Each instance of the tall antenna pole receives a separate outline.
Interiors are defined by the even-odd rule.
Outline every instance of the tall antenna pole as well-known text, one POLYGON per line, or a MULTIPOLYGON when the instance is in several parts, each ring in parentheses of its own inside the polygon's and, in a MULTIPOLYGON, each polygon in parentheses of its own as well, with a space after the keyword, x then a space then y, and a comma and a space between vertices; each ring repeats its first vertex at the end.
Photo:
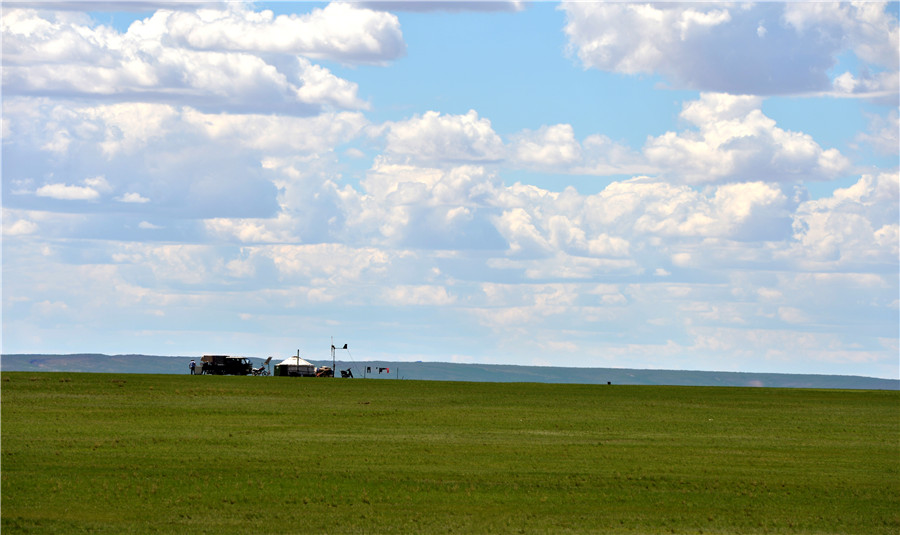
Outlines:
MULTIPOLYGON (((333 363, 332 368, 333 377, 337 377, 336 372, 337 372, 336 368, 336 364, 335 355, 336 348, 333 342, 333 335, 331 338, 331 351, 332 359, 333 363)), ((348 344, 345 343, 341 349, 348 350, 348 344)))

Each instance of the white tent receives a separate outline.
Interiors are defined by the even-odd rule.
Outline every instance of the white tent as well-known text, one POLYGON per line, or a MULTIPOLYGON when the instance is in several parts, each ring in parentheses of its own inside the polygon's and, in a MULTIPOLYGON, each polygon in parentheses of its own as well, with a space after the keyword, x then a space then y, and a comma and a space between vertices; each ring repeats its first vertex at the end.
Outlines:
POLYGON ((315 376, 316 366, 298 356, 291 356, 275 366, 275 371, 274 375, 279 376, 315 376))

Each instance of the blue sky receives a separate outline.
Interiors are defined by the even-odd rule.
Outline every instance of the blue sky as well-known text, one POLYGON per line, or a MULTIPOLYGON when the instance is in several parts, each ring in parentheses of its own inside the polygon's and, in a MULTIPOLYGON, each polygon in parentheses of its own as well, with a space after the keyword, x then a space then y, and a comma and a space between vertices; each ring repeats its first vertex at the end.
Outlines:
POLYGON ((350 344, 354 358, 580 366, 838 374, 898 377, 900 223, 898 167, 898 3, 759 3, 755 4, 422 2, 319 3, 143 2, 3 3, 2 317, 3 353, 135 353, 177 355, 218 353, 328 358, 330 340, 350 344))

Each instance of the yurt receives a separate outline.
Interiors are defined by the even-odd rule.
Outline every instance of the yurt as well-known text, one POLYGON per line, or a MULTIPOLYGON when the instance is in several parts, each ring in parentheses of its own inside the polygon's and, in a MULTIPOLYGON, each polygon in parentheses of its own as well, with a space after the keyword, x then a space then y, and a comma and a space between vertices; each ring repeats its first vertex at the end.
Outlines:
POLYGON ((291 356, 275 366, 274 376, 289 376, 314 377, 316 372, 316 366, 298 356, 291 356))

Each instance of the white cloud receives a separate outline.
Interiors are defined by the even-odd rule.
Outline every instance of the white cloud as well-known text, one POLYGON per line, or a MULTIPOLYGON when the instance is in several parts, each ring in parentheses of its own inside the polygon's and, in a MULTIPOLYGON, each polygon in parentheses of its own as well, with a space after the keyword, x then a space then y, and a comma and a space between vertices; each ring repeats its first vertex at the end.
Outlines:
POLYGON ((129 192, 124 194, 120 197, 116 199, 121 202, 128 203, 142 204, 150 202, 150 199, 144 197, 138 193, 134 192, 129 192))
MULTIPOLYGON (((312 244, 271 242, 264 235, 285 231, 287 239, 296 240, 290 212, 273 219, 220 219, 207 221, 207 230, 218 229, 222 236, 250 236, 234 246, 164 246, 132 244, 117 248, 120 274, 112 278, 132 297, 158 308, 168 298, 156 292, 140 297, 137 273, 151 272, 155 286, 172 287, 244 284, 261 290, 241 292, 241 307, 234 308, 225 298, 214 298, 230 311, 264 317, 267 309, 293 309, 306 306, 418 306, 426 315, 431 307, 449 307, 448 318, 458 313, 490 330, 499 347, 524 351, 525 343, 547 347, 564 345, 632 358, 650 344, 711 356, 707 366, 755 366, 754 354, 766 354, 773 340, 760 325, 833 329, 832 345, 803 345, 805 338, 784 339, 813 362, 825 360, 840 369, 849 358, 883 359, 884 350, 852 347, 835 310, 858 300, 887 306, 896 283, 872 273, 816 273, 804 278, 778 271, 791 262, 803 263, 804 243, 786 236, 773 241, 755 231, 761 220, 773 215, 789 220, 794 209, 778 186, 764 183, 726 184, 700 191, 646 179, 615 182, 599 194, 583 196, 572 190, 555 193, 521 185, 503 186, 480 168, 427 169, 383 163, 372 171, 371 191, 363 195, 346 188, 334 191, 338 199, 360 203, 369 194, 373 205, 386 202, 386 211, 404 207, 399 200, 412 198, 415 206, 442 206, 436 199, 472 202, 470 191, 482 192, 470 207, 472 217, 496 222, 510 247, 519 244, 518 252, 497 248, 468 256, 458 248, 437 255, 415 248, 405 249, 364 239, 361 246, 333 243, 312 244), (481 278, 448 282, 459 265, 469 274, 474 262, 487 264, 493 283, 481 278), (597 330, 608 333, 614 347, 595 347, 597 330), (609 275, 627 275, 631 285, 609 284, 609 275), (684 269, 694 277, 714 279, 716 283, 684 282, 684 269), (657 285, 639 281, 653 272, 665 277, 657 285), (502 207, 497 220, 480 210, 487 206, 502 207), (681 336, 680 345, 668 346, 665 336, 681 336), (398 191, 417 184, 423 189, 398 195, 398 191), (722 268, 740 264, 740 270, 722 268)), ((896 176, 872 176, 830 198, 802 205, 802 213, 870 213, 871 228, 897 208, 896 176)), ((188 295, 178 291, 166 310, 187 306, 188 295)), ((300 176, 284 184, 299 187, 312 177, 300 176)), ((363 230, 364 222, 347 220, 347 229, 363 230)), ((895 244, 882 258, 868 259, 878 263, 897 253, 895 244)), ((675 363, 672 356, 657 361, 660 368, 675 363)), ((868 269, 857 260, 847 266, 855 270, 868 269)), ((281 170, 279 162, 270 161, 271 172, 281 170)))
POLYGON ((288 243, 296 241, 286 215, 282 214, 275 220, 253 219, 217 218, 205 219, 204 224, 206 230, 214 236, 225 238, 234 238, 243 243, 288 243))
POLYGON ((448 292, 446 288, 442 286, 424 285, 403 285, 387 288, 382 292, 384 304, 388 306, 443 306, 452 304, 456 302, 456 297, 448 292))
POLYGON ((865 175, 853 186, 835 191, 832 197, 808 201, 799 206, 794 221, 794 236, 798 243, 793 252, 799 261, 811 267, 842 266, 851 267, 869 264, 895 265, 900 254, 900 222, 900 175, 895 172, 876 175, 865 175))
POLYGON ((500 215, 496 222, 497 228, 509 244, 510 254, 531 256, 548 254, 551 250, 549 242, 537 227, 531 215, 524 208, 513 208, 500 215))
POLYGON ((83 182, 86 186, 95 190, 99 192, 108 193, 112 189, 109 183, 104 176, 100 175, 90 178, 86 178, 83 182))
POLYGON ((535 280, 576 279, 591 280, 604 275, 632 275, 637 274, 642 270, 632 258, 600 258, 563 253, 557 253, 551 257, 547 257, 536 261, 513 261, 508 263, 498 262, 491 262, 492 267, 501 268, 509 268, 522 270, 524 278, 528 280, 535 280))
POLYGON ((870 116, 869 131, 858 134, 856 138, 856 142, 869 144, 874 148, 877 153, 881 154, 897 156, 900 152, 900 120, 898 120, 898 109, 892 109, 887 116, 874 115, 870 116))
POLYGON ((790 182, 833 180, 849 170, 850 161, 837 150, 821 148, 809 134, 779 129, 775 121, 762 113, 762 97, 738 96, 721 93, 702 93, 699 99, 685 103, 679 117, 694 128, 649 138, 640 152, 614 142, 603 134, 593 134, 579 143, 570 124, 546 125, 535 131, 524 130, 512 135, 508 146, 503 146, 489 128, 490 123, 470 112, 464 122, 462 116, 448 117, 432 112, 401 124, 388 124, 388 153, 412 158, 424 154, 424 160, 489 160, 500 157, 505 165, 543 171, 588 175, 637 174, 658 175, 673 183, 704 184, 741 181, 790 182), (484 125, 480 130, 470 126, 476 119, 484 125), (490 139, 492 149, 486 149, 484 139, 490 139))
POLYGON ((764 287, 756 288, 756 292, 759 297, 761 301, 768 302, 781 302, 784 298, 784 294, 780 290, 773 288, 764 287))
POLYGON ((14 134, 11 142, 33 151, 35 145, 48 151, 55 138, 65 138, 65 145, 53 150, 65 155, 70 150, 93 151, 107 160, 137 156, 151 148, 156 153, 168 153, 161 161, 183 158, 184 144, 189 141, 195 153, 214 148, 219 153, 256 151, 269 157, 285 154, 327 152, 340 144, 360 135, 367 124, 365 117, 359 112, 324 113, 314 117, 297 117, 288 115, 207 113, 191 107, 148 103, 121 103, 86 105, 78 101, 51 101, 45 98, 12 97, 4 102, 4 114, 14 134))
POLYGON ((480 292, 486 306, 472 311, 481 323, 491 328, 503 331, 511 329, 515 332, 527 332, 532 329, 539 328, 550 318, 580 310, 578 303, 583 288, 580 284, 567 283, 537 284, 533 283, 515 284, 481 283, 480 292))
POLYGON ((18 236, 32 234, 38 231, 38 225, 31 221, 23 219, 19 219, 9 224, 4 222, 3 227, 3 236, 18 236))
POLYGON ((745 367, 755 360, 756 366, 780 369, 789 362, 796 366, 799 361, 816 369, 827 369, 832 370, 851 369, 860 363, 883 361, 884 348, 855 347, 842 333, 810 332, 795 330, 756 329, 721 327, 703 327, 692 329, 694 342, 689 350, 701 353, 730 354, 734 360, 743 361, 745 367))
POLYGON ((493 130, 488 119, 480 118, 475 110, 471 110, 465 115, 443 115, 438 112, 430 111, 405 121, 386 123, 387 152, 392 155, 426 161, 443 162, 479 162, 499 160, 504 157, 505 149, 502 140, 493 130))
POLYGON ((798 324, 804 324, 809 322, 810 320, 809 316, 803 311, 794 307, 778 307, 778 318, 787 323, 798 324))
MULTIPOLYGON (((764 3, 752 5, 698 5, 571 2, 561 5, 567 16, 566 32, 570 51, 576 54, 585 67, 629 74, 659 73, 674 85, 699 90, 761 95, 826 91, 830 89, 829 71, 840 53, 849 49, 865 62, 897 72, 898 28, 885 3, 764 3)), ((897 91, 896 76, 889 75, 868 90, 878 97, 883 91, 897 91)))
MULTIPOLYGON (((387 12, 362 9, 351 3, 331 3, 323 8, 317 8, 305 15, 275 15, 269 10, 254 12, 241 3, 229 3, 224 10, 205 9, 194 12, 158 12, 153 18, 161 18, 170 37, 196 50, 224 50, 258 52, 273 52, 353 63, 381 63, 401 57, 406 53, 398 18, 387 12)), ((138 24, 154 26, 153 20, 138 24)))
POLYGON ((900 90, 900 72, 871 72, 865 71, 858 78, 849 72, 845 72, 834 79, 831 92, 825 91, 824 95, 842 98, 866 98, 889 105, 895 105, 897 101, 897 95, 900 90))
MULTIPOLYGON (((80 190, 64 189, 59 184, 40 190, 43 196, 90 197, 99 200, 107 195, 120 202, 138 202, 148 198, 171 214, 173 209, 189 217, 253 217, 273 215, 278 206, 279 188, 289 188, 298 168, 319 183, 327 182, 322 177, 338 177, 333 170, 339 146, 361 135, 368 123, 360 112, 325 113, 314 117, 302 117, 256 114, 205 113, 194 108, 157 104, 128 103, 87 105, 78 101, 19 98, 4 100, 4 112, 15 134, 3 148, 26 154, 41 150, 48 136, 63 132, 68 145, 60 155, 69 162, 67 172, 82 170, 88 177, 102 169, 104 182, 73 184, 80 190)), ((285 199, 296 207, 295 215, 312 204, 320 205, 335 204, 323 196, 320 203, 308 196, 293 195, 284 189, 285 199)), ((34 193, 41 184, 32 179, 10 179, 11 193, 34 193)), ((49 169, 42 174, 52 177, 55 159, 40 158, 31 167, 49 169)), ((308 178, 303 185, 297 184, 292 191, 311 186, 308 178)), ((62 183, 49 177, 48 182, 62 183)))
POLYGON ((313 64, 304 58, 298 58, 299 70, 297 77, 300 82, 300 88, 295 92, 299 101, 314 105, 322 103, 330 104, 337 108, 350 109, 367 109, 369 106, 357 97, 358 86, 334 75, 326 68, 313 64))
POLYGON ((607 136, 600 134, 595 134, 585 138, 582 144, 582 152, 584 159, 581 166, 574 169, 574 173, 593 175, 650 175, 658 173, 659 169, 649 163, 643 155, 631 148, 620 143, 615 142, 607 136))
POLYGON ((36 195, 61 200, 88 200, 92 201, 100 198, 100 193, 94 188, 87 186, 81 186, 69 185, 61 183, 49 184, 39 187, 36 191, 36 195))
POLYGON ((538 167, 552 167, 572 165, 580 161, 582 157, 580 144, 575 140, 573 126, 566 124, 560 124, 549 126, 545 126, 535 132, 525 130, 512 138, 512 158, 517 162, 524 165, 534 165, 538 167))
POLYGON ((53 301, 45 300, 40 302, 34 303, 31 310, 36 315, 44 318, 51 317, 57 317, 67 315, 70 309, 70 308, 64 301, 53 301))
MULTIPOLYGON (((832 370, 852 370, 849 361, 896 361, 897 259, 900 255, 897 172, 871 171, 850 187, 810 201, 802 183, 846 177, 851 167, 845 156, 763 114, 763 97, 705 92, 682 106, 679 126, 648 130, 644 147, 627 147, 600 130, 579 139, 563 115, 500 137, 500 119, 479 114, 481 100, 466 114, 379 106, 375 126, 366 111, 384 98, 366 72, 312 63, 320 57, 345 63, 384 63, 402 54, 398 19, 349 6, 330 5, 307 16, 281 17, 231 5, 195 13, 160 11, 122 33, 73 13, 4 10, 4 272, 4 306, 5 330, 21 348, 25 334, 52 330, 34 319, 40 311, 54 312, 75 330, 98 331, 114 313, 121 324, 156 323, 154 335, 189 351, 198 340, 239 338, 294 347, 296 339, 339 328, 389 333, 369 345, 387 345, 395 327, 408 318, 478 339, 485 352, 527 359, 555 350, 578 353, 579 365, 699 366, 773 369, 796 350, 811 368, 833 361, 832 370), (589 185, 590 194, 565 186, 563 174, 634 176, 589 185), (198 310, 211 311, 210 328, 193 326, 198 310), (545 188, 523 182, 537 174, 560 187, 545 188), (349 9, 348 27, 329 29, 349 9), (253 322, 233 333, 235 317, 253 322)), ((888 87, 892 69, 842 73, 821 68, 839 48, 879 62, 891 57, 888 48, 859 49, 868 33, 834 19, 853 41, 816 50, 791 43, 823 43, 815 22, 786 22, 781 5, 565 5, 571 24, 591 24, 610 41, 578 49, 587 67, 662 74, 672 86, 758 88, 764 94, 836 87, 854 97, 888 87), (714 70, 728 50, 738 50, 738 58, 719 72, 714 70), (767 59, 778 45, 790 58, 767 59), (730 46, 751 40, 760 50, 730 46), (650 20, 644 29, 619 23, 650 20), (772 79, 752 79, 770 66, 772 79)), ((896 112, 879 115, 855 143, 896 155, 896 112)), ((838 6, 847 17, 881 16, 882 7, 838 6)), ((798 114, 788 122, 797 131, 805 125, 798 114)), ((448 341, 448 354, 468 352, 448 341)))
POLYGON ((787 236, 789 218, 792 206, 784 192, 773 185, 760 182, 727 184, 717 188, 713 199, 713 207, 716 223, 725 229, 725 234, 737 239, 741 238, 778 240, 787 236))
POLYGON ((324 285, 338 287, 344 284, 359 282, 365 273, 384 273, 390 267, 393 260, 403 252, 395 253, 370 247, 355 248, 333 243, 331 244, 301 245, 278 245, 258 249, 259 254, 271 259, 279 273, 288 278, 298 278, 302 281, 320 282, 324 285))
POLYGON ((900 61, 900 30, 895 19, 890 16, 887 3, 873 2, 851 3, 791 3, 784 4, 784 21, 797 30, 801 36, 826 36, 830 39, 838 40, 853 50, 859 58, 866 62, 887 67, 896 67, 900 61))
POLYGON ((4 91, 8 94, 55 94, 103 97, 117 95, 124 99, 189 103, 201 109, 232 109, 242 111, 279 111, 297 115, 317 114, 324 108, 364 109, 367 105, 356 97, 357 86, 295 54, 352 61, 379 62, 394 58, 403 48, 397 20, 393 15, 355 8, 347 4, 334 4, 314 11, 307 17, 272 17, 271 12, 255 13, 242 4, 229 4, 230 9, 189 12, 158 11, 150 18, 135 22, 124 34, 95 24, 84 15, 20 9, 5 10, 2 21, 4 54, 4 91), (272 61, 260 54, 275 52, 294 55, 293 62, 272 61))
POLYGON ((79 101, 54 100, 44 97, 9 97, 4 99, 3 111, 11 132, 9 143, 28 150, 36 148, 53 152, 60 156, 66 155, 70 150, 83 150, 87 141, 90 145, 90 150, 107 159, 132 152, 162 138, 177 126, 178 110, 173 106, 148 103, 117 103, 89 105, 79 101))
POLYGON ((654 236, 685 237, 721 237, 747 239, 765 239, 775 233, 787 234, 790 224, 787 198, 778 187, 760 182, 743 184, 725 184, 711 191, 706 195, 683 186, 674 186, 669 183, 635 179, 611 184, 601 192, 585 200, 585 222, 596 230, 604 228, 624 236, 634 233, 654 236))
POLYGON ((270 157, 275 155, 286 154, 327 152, 336 145, 358 136, 367 123, 366 119, 360 113, 354 112, 329 113, 313 117, 301 117, 255 114, 209 114, 185 107, 181 116, 185 125, 197 130, 207 139, 215 141, 223 145, 254 149, 270 157))
MULTIPOLYGON (((122 152, 130 153, 145 147, 149 142, 159 140, 168 132, 177 127, 178 110, 171 105, 140 102, 133 103, 116 103, 91 106, 67 107, 66 116, 60 117, 59 128, 74 130, 68 137, 77 139, 94 130, 104 132, 100 145, 107 158, 122 152)), ((53 111, 58 114, 58 110, 53 111)))
POLYGON ((468 1, 446 0, 367 0, 358 4, 374 9, 392 11, 407 11, 424 13, 431 12, 448 12, 453 13, 471 11, 485 12, 500 11, 522 11, 525 7, 521 0, 482 0, 468 1))
POLYGON ((49 259, 53 256, 55 249, 46 244, 47 237, 64 237, 78 233, 80 229, 90 222, 90 216, 80 213, 75 210, 71 213, 67 210, 61 212, 42 210, 25 210, 12 208, 4 201, 2 220, 3 234, 8 236, 19 235, 28 236, 32 238, 28 243, 40 250, 31 252, 42 257, 49 259))
POLYGON ((775 125, 775 121, 765 116, 760 109, 761 98, 748 96, 735 96, 718 93, 704 93, 699 100, 686 103, 680 117, 696 126, 698 131, 668 132, 658 137, 650 138, 644 148, 644 154, 652 164, 663 170, 663 175, 671 180, 693 184, 701 184, 728 181, 744 181, 791 182, 805 180, 831 180, 848 170, 849 161, 835 149, 823 149, 807 134, 783 130, 775 125))
POLYGON ((475 249, 496 245, 498 237, 488 218, 496 212, 494 199, 500 186, 499 178, 480 166, 464 165, 447 169, 392 163, 384 159, 377 159, 361 183, 365 192, 364 196, 348 190, 341 193, 350 237, 369 237, 389 244, 423 247, 430 249, 454 248, 475 249))

